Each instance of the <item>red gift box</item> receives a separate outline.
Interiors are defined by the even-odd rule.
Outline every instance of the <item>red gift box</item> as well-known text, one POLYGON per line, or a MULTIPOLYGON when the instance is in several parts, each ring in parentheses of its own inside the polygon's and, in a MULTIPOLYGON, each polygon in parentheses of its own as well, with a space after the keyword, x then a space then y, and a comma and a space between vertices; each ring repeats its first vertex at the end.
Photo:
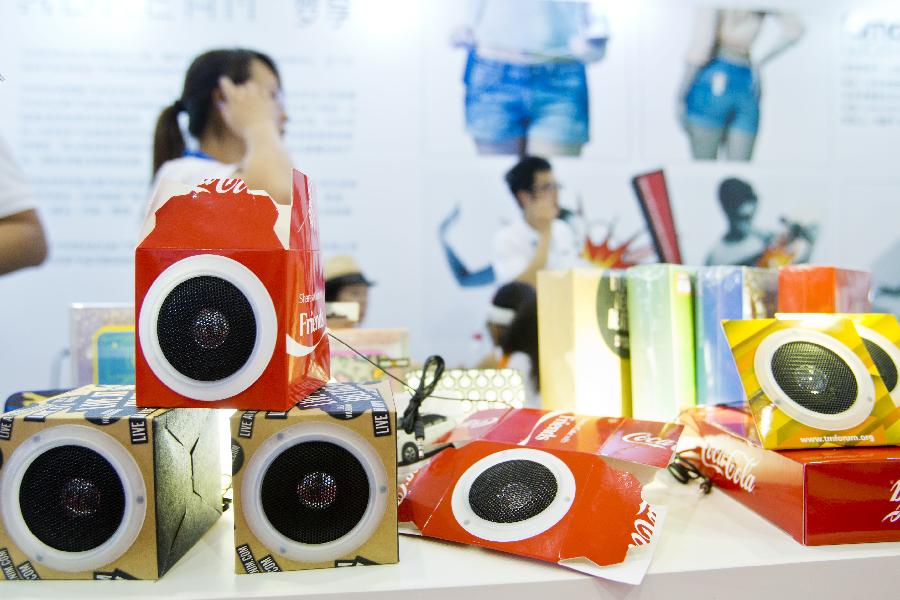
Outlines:
POLYGON ((251 191, 238 179, 208 180, 191 189, 165 182, 159 186, 136 253, 136 390, 138 406, 227 408, 285 410, 323 385, 329 379, 329 348, 325 326, 324 275, 320 256, 316 205, 310 182, 304 174, 294 170, 292 204, 279 206, 265 193, 251 191))
POLYGON ((803 545, 814 545, 900 541, 900 447, 835 448, 808 450, 766 450, 760 446, 752 416, 740 409, 717 407, 698 407, 683 412, 681 418, 690 433, 698 435, 698 466, 721 490, 785 531, 803 545))

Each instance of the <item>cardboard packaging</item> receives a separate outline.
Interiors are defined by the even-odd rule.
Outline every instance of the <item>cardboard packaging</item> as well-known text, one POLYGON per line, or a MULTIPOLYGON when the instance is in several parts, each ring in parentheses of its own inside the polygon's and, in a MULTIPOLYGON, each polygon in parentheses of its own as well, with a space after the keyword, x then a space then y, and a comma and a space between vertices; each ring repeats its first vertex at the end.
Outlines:
POLYGON ((316 206, 310 181, 301 172, 293 171, 293 204, 280 206, 264 193, 249 191, 241 180, 209 180, 192 189, 163 182, 158 188, 136 252, 136 318, 137 322, 136 381, 139 403, 146 399, 162 406, 285 410, 329 380, 329 346, 325 328, 324 277, 320 255, 316 206))
POLYGON ((71 375, 73 387, 78 387, 90 384, 134 384, 134 319, 135 313, 133 304, 95 304, 77 303, 71 305, 69 311, 69 347, 71 358, 71 375))
POLYGON ((401 485, 399 515, 402 532, 469 544, 554 563, 597 576, 610 576, 605 566, 622 564, 635 548, 655 542, 655 526, 660 509, 641 500, 641 487, 671 460, 682 426, 620 418, 584 416, 569 412, 528 409, 494 409, 473 414, 447 438, 455 447, 440 452, 401 485))
POLYGON ((737 365, 762 446, 771 449, 797 449, 839 446, 876 446, 900 443, 900 425, 896 408, 867 348, 850 320, 824 315, 814 315, 801 320, 771 319, 726 321, 723 325, 737 365))
POLYGON ((863 313, 871 310, 871 272, 838 268, 831 266, 791 265, 783 267, 779 270, 779 284, 778 311, 794 313, 863 313))
POLYGON ((680 410, 696 405, 694 328, 692 288, 689 269, 675 265, 655 264, 632 267, 627 272, 628 315, 631 351, 632 413, 635 418, 664 421, 675 421, 680 410))
POLYGON ((571 410, 582 414, 631 416, 631 372, 625 271, 617 270, 574 269, 565 271, 539 271, 537 283, 542 408, 552 410, 571 410))
POLYGON ((6 579, 157 579, 169 570, 218 519, 223 508, 219 434, 213 410, 136 408, 134 386, 85 386, 44 402, 0 416, 0 567, 6 579))
POLYGON ((71 391, 71 388, 60 388, 62 389, 40 390, 32 390, 16 392, 10 395, 0 407, 0 413, 7 412, 41 403, 51 398, 66 392, 71 391))
POLYGON ((285 412, 238 411, 231 418, 234 476, 236 572, 248 574, 346 566, 397 563, 398 557, 396 498, 397 440, 395 411, 389 384, 382 382, 376 384, 330 383, 285 412))
POLYGON ((724 407, 698 407, 681 414, 681 420, 686 426, 684 441, 696 442, 700 469, 724 492, 785 531, 801 544, 814 545, 900 541, 900 447, 868 448, 842 448, 776 451, 761 448, 752 416, 743 410, 724 407))
POLYGON ((716 266, 696 268, 694 290, 697 404, 706 405, 724 404, 741 407, 746 401, 742 384, 727 340, 721 325, 721 320, 766 318, 774 316, 776 310, 778 275, 777 270, 734 266, 716 266))

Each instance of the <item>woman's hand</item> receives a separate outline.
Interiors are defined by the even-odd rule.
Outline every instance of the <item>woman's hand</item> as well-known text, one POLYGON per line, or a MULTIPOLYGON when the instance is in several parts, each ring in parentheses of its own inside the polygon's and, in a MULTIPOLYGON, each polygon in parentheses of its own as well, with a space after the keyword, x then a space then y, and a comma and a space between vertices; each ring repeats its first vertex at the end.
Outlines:
POLYGON ((227 127, 236 135, 245 141, 255 132, 259 130, 278 132, 278 107, 275 99, 257 83, 251 80, 241 84, 236 84, 229 78, 224 76, 219 79, 219 88, 222 94, 222 99, 218 104, 219 111, 227 127))

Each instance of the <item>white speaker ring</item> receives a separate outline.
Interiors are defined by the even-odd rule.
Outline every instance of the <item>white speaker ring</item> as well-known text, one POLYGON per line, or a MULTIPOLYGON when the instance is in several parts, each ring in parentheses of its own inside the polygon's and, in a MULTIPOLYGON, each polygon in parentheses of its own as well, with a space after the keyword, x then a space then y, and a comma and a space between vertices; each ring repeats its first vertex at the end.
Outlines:
POLYGON ((777 407, 794 420, 811 427, 827 431, 837 431, 851 429, 861 424, 873 411, 875 400, 874 382, 864 363, 851 349, 832 336, 817 330, 792 327, 774 332, 761 341, 754 355, 754 370, 762 390, 777 407), (812 411, 802 406, 788 396, 777 382, 772 369, 772 359, 776 351, 784 345, 793 342, 805 342, 821 346, 836 354, 852 372, 857 386, 857 395, 850 407, 845 411, 834 414, 829 414, 812 411))
POLYGON ((109 539, 98 547, 82 552, 66 552, 50 547, 35 536, 28 527, 17 500, 0 503, 0 514, 11 540, 37 565, 42 565, 55 570, 69 573, 91 571, 110 564, 124 554, 133 544, 142 529, 146 514, 146 488, 140 468, 134 458, 122 444, 109 435, 97 429, 81 425, 60 425, 37 432, 22 442, 11 455, 0 476, 0 498, 17 499, 25 473, 36 458, 50 450, 62 446, 80 446, 98 453, 114 468, 123 487, 125 499, 124 511, 120 525, 109 539))
POLYGON ((386 472, 381 458, 371 444, 360 435, 345 427, 325 422, 297 423, 280 431, 266 439, 253 453, 244 471, 239 505, 250 529, 263 545, 271 551, 295 561, 308 563, 325 562, 349 556, 370 538, 381 523, 389 496, 393 502, 397 490, 388 490, 386 472), (345 535, 330 542, 319 544, 306 544, 291 539, 279 532, 265 515, 261 495, 263 480, 273 461, 289 448, 301 443, 316 441, 331 443, 343 448, 359 461, 367 476, 369 485, 369 500, 364 514, 353 528, 345 535))
POLYGON ((460 477, 455 484, 451 498, 451 509, 458 524, 469 533, 481 539, 498 542, 512 542, 530 538, 540 534, 557 524, 569 511, 575 499, 576 491, 576 481, 570 469, 561 459, 547 452, 530 448, 514 448, 490 454, 471 465, 460 477), (527 519, 511 523, 500 523, 484 519, 475 513, 469 502, 469 493, 476 479, 491 467, 515 460, 535 462, 548 469, 556 480, 557 492, 550 504, 541 512, 527 519))
POLYGON ((239 262, 224 256, 209 254, 202 254, 188 257, 170 265, 155 280, 144 297, 138 321, 139 339, 144 356, 151 369, 160 381, 175 392, 195 400, 216 401, 232 397, 246 390, 262 375, 272 358, 277 338, 277 318, 272 300, 265 286, 251 270, 239 262), (175 288, 186 280, 202 276, 217 277, 229 282, 239 289, 248 301, 253 311, 257 329, 254 346, 248 359, 239 370, 223 379, 215 381, 200 381, 186 376, 180 372, 166 359, 159 342, 157 327, 159 312, 164 301, 175 288))
MULTIPOLYGON (((855 324, 856 329, 862 338, 875 344, 886 353, 893 363, 900 377, 900 349, 886 337, 878 332, 866 326, 855 324)), ((900 378, 897 383, 889 392, 893 401, 896 406, 900 407, 900 378)))

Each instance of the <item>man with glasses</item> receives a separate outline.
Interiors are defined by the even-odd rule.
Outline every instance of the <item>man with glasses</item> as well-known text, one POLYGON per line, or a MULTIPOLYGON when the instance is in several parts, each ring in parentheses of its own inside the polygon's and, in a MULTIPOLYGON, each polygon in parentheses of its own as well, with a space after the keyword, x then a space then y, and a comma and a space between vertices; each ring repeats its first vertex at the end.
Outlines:
POLYGON ((536 287, 537 272, 543 269, 563 269, 575 267, 579 264, 580 243, 572 227, 560 218, 558 193, 561 186, 556 180, 549 162, 544 158, 529 156, 524 158, 506 174, 505 179, 521 210, 521 215, 496 233, 493 242, 493 269, 496 276, 496 282, 502 285, 511 281, 519 281, 536 287))

